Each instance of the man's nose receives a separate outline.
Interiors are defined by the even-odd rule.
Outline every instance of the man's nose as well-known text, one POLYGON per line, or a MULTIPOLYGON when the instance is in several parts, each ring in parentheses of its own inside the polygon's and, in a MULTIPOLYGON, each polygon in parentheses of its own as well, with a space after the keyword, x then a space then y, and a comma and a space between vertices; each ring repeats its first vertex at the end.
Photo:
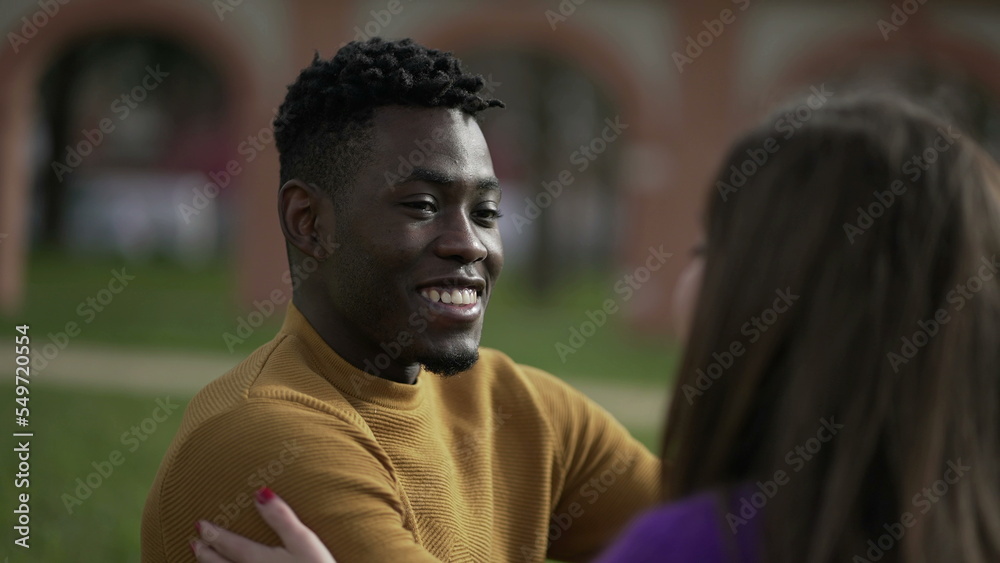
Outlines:
POLYGON ((464 264, 471 263, 483 260, 488 256, 488 249, 481 239, 473 222, 468 216, 453 218, 444 223, 443 228, 436 241, 435 252, 439 257, 457 260, 464 264))

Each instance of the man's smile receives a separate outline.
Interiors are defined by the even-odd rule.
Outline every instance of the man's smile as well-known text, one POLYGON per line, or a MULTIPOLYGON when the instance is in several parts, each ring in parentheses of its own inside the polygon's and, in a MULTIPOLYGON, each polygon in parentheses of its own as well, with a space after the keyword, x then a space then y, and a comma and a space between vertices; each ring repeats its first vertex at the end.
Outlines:
POLYGON ((478 278, 453 278, 441 278, 422 283, 417 288, 417 292, 436 314, 451 320, 462 322, 469 322, 477 320, 481 317, 484 310, 482 297, 486 287, 485 280, 478 278))
POLYGON ((450 304, 456 306, 466 306, 478 303, 478 294, 476 290, 472 288, 451 289, 443 288, 430 288, 421 291, 421 295, 433 302, 438 303, 450 304))

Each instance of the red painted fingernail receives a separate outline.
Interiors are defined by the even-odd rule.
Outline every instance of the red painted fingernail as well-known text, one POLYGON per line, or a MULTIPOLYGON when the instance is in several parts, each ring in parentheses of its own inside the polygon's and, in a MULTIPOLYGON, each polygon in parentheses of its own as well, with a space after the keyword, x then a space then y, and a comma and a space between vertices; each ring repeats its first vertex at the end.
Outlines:
POLYGON ((275 493, 271 489, 267 487, 263 487, 255 493, 257 502, 261 504, 266 504, 270 501, 275 497, 275 493))
POLYGON ((201 523, 196 521, 194 525, 194 526, 196 530, 200 535, 201 532, 201 523))

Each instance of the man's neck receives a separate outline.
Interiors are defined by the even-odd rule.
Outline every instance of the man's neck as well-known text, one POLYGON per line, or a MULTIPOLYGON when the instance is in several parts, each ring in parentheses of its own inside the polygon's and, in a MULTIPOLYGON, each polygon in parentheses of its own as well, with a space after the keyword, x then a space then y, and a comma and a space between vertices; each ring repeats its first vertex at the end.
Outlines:
POLYGON ((303 295, 297 293, 292 297, 295 306, 329 347, 339 356, 357 369, 389 381, 406 384, 415 384, 420 371, 420 363, 400 364, 390 357, 377 345, 360 338, 357 331, 346 329, 343 324, 332 320, 338 316, 324 313, 324 308, 316 305, 303 295), (390 362, 384 368, 377 364, 381 357, 385 357, 390 362))

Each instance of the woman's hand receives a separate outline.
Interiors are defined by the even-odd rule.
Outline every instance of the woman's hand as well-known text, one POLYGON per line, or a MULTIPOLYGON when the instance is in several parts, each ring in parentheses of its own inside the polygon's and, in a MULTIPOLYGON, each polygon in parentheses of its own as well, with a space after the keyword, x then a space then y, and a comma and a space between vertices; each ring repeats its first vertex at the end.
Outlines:
POLYGON ((255 493, 255 504, 264 521, 275 531, 285 547, 272 547, 263 545, 216 526, 206 521, 200 521, 195 524, 201 538, 191 541, 191 547, 200 563, 335 563, 333 557, 314 532, 301 523, 289 505, 266 486, 255 493))

